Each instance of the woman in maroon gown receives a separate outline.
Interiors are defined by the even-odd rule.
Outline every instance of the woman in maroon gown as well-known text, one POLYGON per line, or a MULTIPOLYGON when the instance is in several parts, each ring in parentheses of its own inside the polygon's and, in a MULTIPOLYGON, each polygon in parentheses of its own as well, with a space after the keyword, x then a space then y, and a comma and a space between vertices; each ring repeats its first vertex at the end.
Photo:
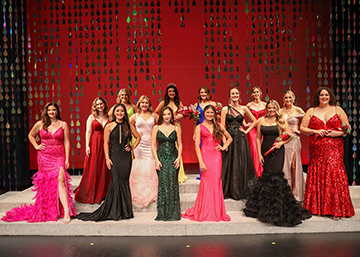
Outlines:
POLYGON ((348 117, 341 107, 335 106, 336 102, 335 96, 332 90, 326 87, 320 87, 315 93, 313 100, 313 107, 308 110, 304 117, 300 128, 301 132, 309 136, 309 147, 310 157, 307 175, 304 200, 304 208, 308 209, 312 214, 321 215, 331 215, 335 220, 344 217, 350 217, 355 215, 349 192, 348 183, 345 167, 343 160, 344 154, 344 142, 343 137, 345 133, 342 129, 343 124, 349 124, 348 117))
POLYGON ((109 110, 104 99, 98 96, 93 102, 92 107, 92 113, 87 120, 86 141, 86 154, 84 162, 84 169, 82 178, 80 184, 75 191, 75 200, 84 203, 95 203, 99 204, 106 196, 111 179, 110 171, 106 167, 104 151, 104 128, 109 122, 107 111, 109 110))

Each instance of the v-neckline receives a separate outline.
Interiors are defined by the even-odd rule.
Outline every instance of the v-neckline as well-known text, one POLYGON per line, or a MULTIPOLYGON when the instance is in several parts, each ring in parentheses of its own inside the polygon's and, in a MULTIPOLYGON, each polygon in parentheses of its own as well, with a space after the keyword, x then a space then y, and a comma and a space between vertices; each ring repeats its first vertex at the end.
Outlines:
POLYGON ((149 116, 151 117, 146 120, 140 116, 140 114, 137 116, 139 117, 146 123, 153 117, 152 114, 149 116))
POLYGON ((313 114, 312 116, 316 117, 317 119, 323 122, 324 126, 326 126, 328 121, 332 119, 336 114, 337 116, 337 113, 336 113, 330 117, 327 121, 324 121, 315 115, 313 114))
POLYGON ((200 124, 205 127, 212 136, 213 134, 213 130, 211 133, 210 131, 204 124, 200 124))
POLYGON ((104 125, 102 122, 95 118, 95 120, 99 122, 101 125, 103 130, 104 128, 108 122, 108 119, 105 123, 104 125))
POLYGON ((52 136, 61 128, 63 127, 61 125, 60 127, 56 129, 54 133, 51 133, 49 130, 47 131, 43 128, 42 129, 47 132, 50 133, 52 136))
POLYGON ((169 138, 171 134, 175 131, 175 128, 172 132, 171 131, 167 137, 164 132, 159 129, 157 130, 159 131, 167 138, 169 138))

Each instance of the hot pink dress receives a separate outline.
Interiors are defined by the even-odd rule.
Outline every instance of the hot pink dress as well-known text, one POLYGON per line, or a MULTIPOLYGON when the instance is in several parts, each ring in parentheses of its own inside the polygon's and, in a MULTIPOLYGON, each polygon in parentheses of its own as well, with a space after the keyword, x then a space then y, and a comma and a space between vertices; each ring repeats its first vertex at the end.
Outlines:
POLYGON ((71 179, 65 168, 65 157, 64 136, 64 131, 61 126, 53 135, 41 128, 40 135, 41 141, 45 146, 44 150, 39 151, 37 156, 38 166, 38 172, 32 177, 34 187, 33 191, 36 191, 35 204, 27 205, 25 204, 20 207, 16 207, 7 212, 2 218, 3 221, 11 222, 18 221, 36 222, 55 221, 60 217, 64 217, 64 211, 59 199, 58 184, 58 177, 60 168, 63 167, 65 178, 65 184, 67 192, 69 206, 70 212, 70 216, 76 216, 73 205, 72 198, 71 184, 70 183, 71 179))
POLYGON ((231 221, 230 217, 226 213, 225 206, 223 197, 223 193, 221 177, 222 165, 222 156, 221 152, 215 149, 216 145, 220 143, 220 140, 214 141, 213 136, 207 128, 202 124, 200 124, 200 130, 202 143, 201 152, 204 163, 208 171, 202 173, 201 179, 194 207, 189 208, 181 217, 196 221, 231 221))
MULTIPOLYGON (((257 133, 257 128, 255 127, 247 134, 248 140, 250 146, 251 152, 251 154, 253 158, 255 169, 256 176, 257 178, 261 177, 263 170, 263 168, 261 164, 259 163, 258 154, 256 143, 257 133)), ((251 112, 257 120, 262 117, 265 117, 266 115, 266 110, 264 109, 257 111, 253 109, 250 109, 251 112)))

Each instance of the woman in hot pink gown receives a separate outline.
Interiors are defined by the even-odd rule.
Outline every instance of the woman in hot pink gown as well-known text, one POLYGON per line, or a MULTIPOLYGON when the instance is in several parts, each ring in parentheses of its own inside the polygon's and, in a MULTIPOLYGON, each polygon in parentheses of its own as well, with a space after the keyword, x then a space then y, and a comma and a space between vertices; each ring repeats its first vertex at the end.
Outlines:
POLYGON ((73 206, 71 186, 70 182, 72 180, 66 170, 69 165, 69 155, 70 151, 69 132, 68 125, 61 119, 58 106, 55 103, 51 102, 46 104, 41 116, 42 120, 37 122, 29 133, 29 140, 38 152, 37 160, 38 162, 38 171, 33 177, 33 183, 34 187, 33 191, 36 191, 35 203, 30 205, 25 204, 20 207, 13 208, 2 217, 3 221, 11 222, 18 221, 36 222, 55 221, 60 217, 64 217, 64 223, 70 223, 70 216, 76 216, 73 206), (40 134, 41 144, 38 144, 35 139, 37 134, 40 134))
POLYGON ((221 177, 222 163, 222 156, 221 151, 225 150, 231 143, 232 139, 230 135, 216 120, 216 110, 214 106, 209 105, 204 108, 204 113, 205 119, 203 123, 198 125, 195 130, 195 148, 202 174, 197 196, 194 207, 189 208, 181 217, 196 221, 230 221, 230 217, 226 214, 225 205, 223 197, 223 193, 221 177), (220 146, 220 141, 223 136, 227 139, 223 146, 220 146), (202 146, 200 150, 200 137, 202 141, 202 146))
MULTIPOLYGON (((261 101, 262 96, 262 92, 259 86, 254 86, 251 92, 252 100, 251 102, 250 102, 246 105, 249 109, 255 118, 258 120, 261 118, 265 117, 266 113, 266 112, 265 108, 266 104, 265 102, 261 101)), ((250 131, 247 135, 254 163, 256 176, 257 178, 261 177, 263 171, 263 167, 259 161, 257 148, 256 141, 257 135, 257 131, 256 127, 250 131)))

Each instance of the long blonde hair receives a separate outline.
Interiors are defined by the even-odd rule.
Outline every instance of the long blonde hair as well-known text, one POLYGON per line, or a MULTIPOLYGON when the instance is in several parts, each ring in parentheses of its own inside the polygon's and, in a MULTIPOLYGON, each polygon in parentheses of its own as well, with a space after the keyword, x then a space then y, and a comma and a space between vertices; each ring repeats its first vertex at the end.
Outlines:
POLYGON ((145 95, 144 95, 140 96, 140 97, 136 105, 137 109, 137 111, 140 115, 141 111, 140 105, 141 103, 144 99, 148 100, 149 104, 148 112, 149 111, 151 113, 153 113, 152 103, 149 97, 145 95))
POLYGON ((279 128, 279 135, 281 136, 285 130, 285 120, 282 116, 281 112, 280 111, 280 107, 277 101, 275 100, 269 100, 266 105, 266 111, 269 104, 272 104, 276 109, 276 122, 279 128))
POLYGON ((125 104, 130 104, 132 105, 131 99, 131 95, 129 90, 125 88, 122 88, 118 93, 116 101, 117 103, 121 103, 121 99, 120 99, 122 91, 123 92, 125 92, 128 97, 128 102, 125 104))

